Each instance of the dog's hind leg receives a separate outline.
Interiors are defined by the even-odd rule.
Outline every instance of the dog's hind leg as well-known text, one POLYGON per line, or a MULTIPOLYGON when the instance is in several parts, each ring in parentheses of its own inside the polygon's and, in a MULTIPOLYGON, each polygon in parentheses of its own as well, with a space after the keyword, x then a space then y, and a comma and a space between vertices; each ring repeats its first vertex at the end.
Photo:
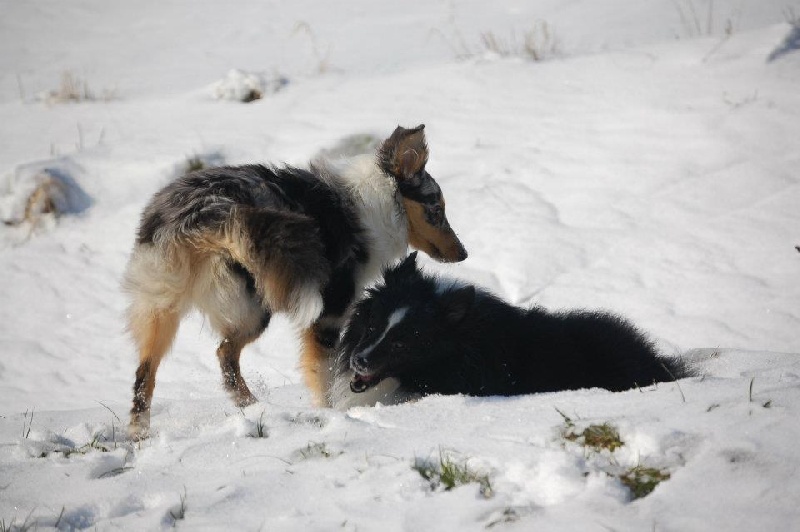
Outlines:
POLYGON ((221 343, 217 350, 220 366, 222 373, 224 386, 237 407, 243 407, 248 406, 257 402, 257 398, 251 392, 241 374, 239 362, 241 351, 246 342, 226 338, 221 343))
POLYGON ((139 364, 136 374, 129 432, 131 438, 137 440, 147 437, 150 421, 150 408, 158 367, 162 359, 171 347, 186 307, 185 299, 190 267, 187 257, 178 251, 160 249, 150 245, 136 245, 125 274, 123 286, 132 298, 127 314, 128 328, 139 353, 139 364))
POLYGON ((249 389, 241 374, 239 361, 242 348, 246 345, 257 339, 268 324, 271 315, 265 312, 261 328, 248 334, 237 332, 228 334, 222 341, 217 349, 217 353, 223 377, 223 383, 226 390, 229 394, 237 407, 244 407, 256 403, 257 399, 249 389))
POLYGON ((150 424, 150 407, 154 389, 156 373, 160 362, 171 346, 178 328, 180 320, 180 314, 173 310, 158 310, 146 315, 139 314, 132 317, 130 326, 135 340, 139 348, 140 362, 136 372, 131 419, 129 427, 129 436, 134 440, 139 440, 147 437, 150 424))
POLYGON ((255 287, 255 281, 251 273, 239 263, 223 257, 217 256, 208 260, 197 269, 193 291, 193 301, 198 308, 208 319, 213 330, 220 334, 223 338, 216 351, 223 377, 223 384, 236 406, 243 407, 257 402, 241 374, 239 361, 242 349, 248 344, 257 339, 268 326, 271 318, 271 312, 264 307, 255 287))

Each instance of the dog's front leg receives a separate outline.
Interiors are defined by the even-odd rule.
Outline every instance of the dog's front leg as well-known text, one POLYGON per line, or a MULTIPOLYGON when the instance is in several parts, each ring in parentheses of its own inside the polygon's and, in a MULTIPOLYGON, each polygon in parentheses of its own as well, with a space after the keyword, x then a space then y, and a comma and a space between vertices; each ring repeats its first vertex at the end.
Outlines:
POLYGON ((334 362, 334 348, 338 339, 340 327, 328 324, 329 320, 325 320, 326 324, 323 325, 322 320, 302 332, 301 341, 303 345, 300 365, 306 385, 311 390, 315 406, 322 407, 329 407, 328 391, 331 385, 333 378, 332 366, 334 362))

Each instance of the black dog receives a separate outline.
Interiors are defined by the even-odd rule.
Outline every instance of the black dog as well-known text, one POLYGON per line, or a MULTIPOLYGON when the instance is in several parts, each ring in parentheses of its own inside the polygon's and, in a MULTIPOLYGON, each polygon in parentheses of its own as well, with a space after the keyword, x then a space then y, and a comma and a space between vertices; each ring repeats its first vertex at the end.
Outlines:
POLYGON ((597 387, 618 391, 688 376, 688 370, 677 360, 658 357, 653 344, 624 319, 604 312, 582 311, 551 313, 541 308, 524 309, 512 306, 485 291, 463 283, 425 276, 416 268, 416 252, 400 264, 385 271, 383 283, 369 290, 366 297, 356 305, 340 340, 332 404, 341 407, 402 401, 409 396, 432 394, 464 394, 477 396, 514 395, 597 387), (394 381, 393 389, 375 392, 389 381, 394 381))

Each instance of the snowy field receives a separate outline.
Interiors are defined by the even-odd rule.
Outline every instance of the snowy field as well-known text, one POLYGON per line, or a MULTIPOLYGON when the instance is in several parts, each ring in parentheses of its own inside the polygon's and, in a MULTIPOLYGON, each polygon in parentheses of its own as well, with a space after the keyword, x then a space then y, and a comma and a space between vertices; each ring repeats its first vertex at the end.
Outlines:
POLYGON ((484 530, 800 530, 800 202, 800 4, 795 0, 540 0, 371 2, 367 0, 221 3, 0 0, 0 217, 0 424, 0 530, 96 529, 101 530, 484 530), (655 340, 664 353, 688 359, 702 376, 621 393, 587 390, 509 398, 430 397, 408 405, 338 411, 313 408, 297 368, 299 346, 291 325, 281 318, 243 355, 243 373, 261 402, 240 412, 230 403, 220 384, 214 337, 197 314, 184 322, 173 351, 161 367, 153 405, 153 439, 134 445, 123 438, 137 358, 122 322, 126 302, 119 285, 141 210, 151 194, 193 163, 283 162, 300 165, 352 135, 387 136, 395 126, 425 123, 431 153, 428 169, 445 191, 450 221, 471 255, 466 262, 445 267, 426 260, 425 268, 479 283, 516 304, 609 309, 630 318, 655 340), (50 186, 63 216, 40 213, 42 200, 25 210, 32 193, 50 186), (600 428, 614 437, 594 446, 588 437, 600 428), (450 489, 445 472, 460 472, 450 489))

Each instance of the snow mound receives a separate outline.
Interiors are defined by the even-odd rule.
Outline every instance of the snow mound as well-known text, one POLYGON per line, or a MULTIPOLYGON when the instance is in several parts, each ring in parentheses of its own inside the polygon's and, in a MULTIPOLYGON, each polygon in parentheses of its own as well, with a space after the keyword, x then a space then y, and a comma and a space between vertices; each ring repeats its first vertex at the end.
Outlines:
POLYGON ((75 178, 82 173, 82 169, 69 158, 56 159, 21 165, 7 178, 4 188, 0 194, 0 219, 8 226, 18 226, 26 224, 34 227, 46 220, 65 215, 74 215, 83 213, 91 206, 92 200, 81 187, 75 178))
POLYGON ((224 78, 213 84, 211 88, 212 94, 216 99, 248 103, 262 98, 266 95, 276 93, 290 83, 286 77, 269 77, 262 73, 250 72, 238 69, 231 69, 224 78))
POLYGON ((774 61, 792 52, 797 52, 800 48, 800 21, 796 21, 790 25, 790 29, 782 43, 768 56, 768 61, 774 61))

